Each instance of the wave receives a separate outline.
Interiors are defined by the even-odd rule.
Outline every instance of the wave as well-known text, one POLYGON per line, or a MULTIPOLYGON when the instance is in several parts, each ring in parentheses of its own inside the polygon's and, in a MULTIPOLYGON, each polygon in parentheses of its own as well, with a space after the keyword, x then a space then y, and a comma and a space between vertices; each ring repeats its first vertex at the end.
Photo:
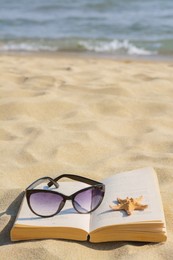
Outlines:
POLYGON ((153 55, 157 53, 143 48, 144 47, 139 47, 132 43, 127 40, 100 40, 76 39, 56 39, 48 40, 44 39, 40 40, 39 39, 27 40, 16 40, 6 41, 0 42, 0 52, 7 51, 5 52, 12 51, 24 51, 29 52, 48 51, 53 52, 62 51, 85 52, 108 53, 120 55, 138 55, 136 56, 145 55, 153 55))
POLYGON ((120 41, 118 40, 112 40, 114 41, 107 42, 103 41, 99 42, 85 41, 80 41, 80 43, 79 44, 85 48, 90 51, 101 52, 116 52, 118 51, 125 54, 134 55, 152 55, 155 53, 141 48, 140 48, 131 43, 127 40, 120 41))

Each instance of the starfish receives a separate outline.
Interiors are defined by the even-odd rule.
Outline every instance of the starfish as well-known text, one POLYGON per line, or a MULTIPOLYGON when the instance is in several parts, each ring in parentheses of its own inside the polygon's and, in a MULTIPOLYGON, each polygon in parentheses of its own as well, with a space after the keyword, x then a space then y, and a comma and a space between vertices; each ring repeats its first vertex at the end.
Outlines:
POLYGON ((125 210, 128 215, 131 215, 132 213, 132 211, 137 210, 143 210, 149 206, 147 205, 143 205, 142 206, 141 201, 143 197, 144 196, 141 196, 137 198, 132 198, 126 197, 128 198, 124 199, 117 198, 118 204, 113 206, 110 205, 110 209, 111 208, 116 211, 119 210, 125 210))

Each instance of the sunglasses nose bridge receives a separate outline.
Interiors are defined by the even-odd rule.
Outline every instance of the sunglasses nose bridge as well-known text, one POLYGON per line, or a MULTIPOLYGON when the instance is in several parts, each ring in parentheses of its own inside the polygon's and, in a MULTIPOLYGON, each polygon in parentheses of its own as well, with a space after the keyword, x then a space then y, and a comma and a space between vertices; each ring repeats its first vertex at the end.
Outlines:
POLYGON ((68 196, 66 194, 65 199, 66 200, 72 200, 73 196, 72 195, 68 196))

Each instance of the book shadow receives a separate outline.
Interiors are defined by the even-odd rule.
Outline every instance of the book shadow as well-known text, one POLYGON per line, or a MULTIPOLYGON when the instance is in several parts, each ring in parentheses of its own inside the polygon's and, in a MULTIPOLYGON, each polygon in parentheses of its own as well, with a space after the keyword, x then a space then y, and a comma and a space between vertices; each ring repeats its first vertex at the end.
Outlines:
POLYGON ((79 242, 77 243, 88 248, 91 248, 92 250, 103 251, 108 251, 118 249, 125 246, 129 245, 137 247, 140 247, 152 244, 155 245, 156 243, 143 242, 123 241, 107 242, 95 243, 91 243, 87 241, 83 242, 79 242))
POLYGON ((5 245, 12 244, 11 240, 10 239, 10 231, 14 223, 16 217, 19 210, 20 205, 22 201, 24 194, 24 192, 21 192, 9 206, 6 210, 7 211, 0 212, 0 220, 3 215, 11 216, 10 217, 10 219, 6 225, 0 232, 0 246, 5 245))

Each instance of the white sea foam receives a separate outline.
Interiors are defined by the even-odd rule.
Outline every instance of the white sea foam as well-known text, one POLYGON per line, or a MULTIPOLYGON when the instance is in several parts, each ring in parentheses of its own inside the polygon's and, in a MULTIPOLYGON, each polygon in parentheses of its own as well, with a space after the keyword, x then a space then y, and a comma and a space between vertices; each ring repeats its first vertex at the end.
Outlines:
POLYGON ((0 47, 0 51, 26 51, 31 52, 35 51, 33 52, 42 51, 57 51, 58 49, 58 48, 51 46, 39 44, 31 43, 19 43, 9 42, 11 43, 1 44, 0 47))
POLYGON ((67 41, 67 39, 60 39, 62 40, 57 40, 41 41, 37 40, 33 41, 23 41, 19 42, 17 41, 1 42, 0 45, 0 51, 25 51, 27 52, 48 51, 52 52, 57 51, 89 51, 103 53, 125 54, 126 55, 151 55, 155 54, 155 53, 140 47, 135 46, 135 45, 127 40, 120 41, 120 40, 105 41, 95 40, 96 41, 90 40, 80 40, 76 39, 67 41))
POLYGON ((131 43, 127 40, 120 41, 118 40, 114 40, 109 42, 103 41, 98 42, 88 41, 80 41, 79 44, 86 49, 90 51, 101 52, 116 52, 121 51, 125 53, 125 54, 134 55, 148 55, 155 54, 150 51, 138 47, 131 43))

